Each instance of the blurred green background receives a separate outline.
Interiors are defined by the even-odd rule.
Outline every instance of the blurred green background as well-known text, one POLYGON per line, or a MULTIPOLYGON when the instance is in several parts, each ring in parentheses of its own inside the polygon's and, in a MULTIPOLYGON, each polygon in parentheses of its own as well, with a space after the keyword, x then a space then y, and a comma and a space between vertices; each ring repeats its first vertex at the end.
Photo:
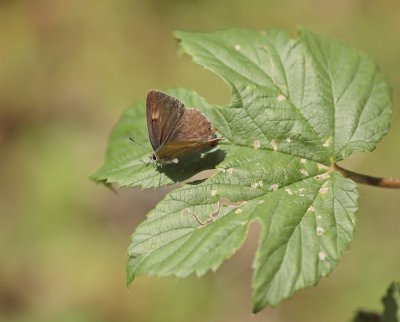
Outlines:
POLYGON ((400 252, 400 192, 360 186, 360 208, 355 239, 335 271, 315 287, 300 292, 274 309, 267 309, 256 315, 251 315, 251 262, 257 245, 258 227, 254 224, 245 246, 216 273, 210 273, 200 280, 194 277, 186 279, 139 277, 129 289, 125 285, 126 250, 130 233, 167 190, 147 191, 119 189, 117 194, 88 180, 89 176, 102 162, 108 134, 124 109, 134 102, 145 97, 149 89, 181 86, 195 89, 210 102, 224 104, 230 100, 230 90, 218 77, 191 62, 189 57, 180 55, 171 32, 176 29, 208 31, 231 27, 248 28, 283 28, 294 36, 300 25, 338 38, 374 56, 393 87, 394 113, 391 132, 372 154, 356 154, 342 164, 353 170, 381 176, 400 176, 400 124, 398 108, 400 101, 400 1, 349 0, 325 1, 318 0, 232 1, 190 0, 161 1, 151 0, 136 1, 120 0, 108 1, 0 0, 0 201, 0 321, 183 321, 294 321, 349 321, 358 308, 381 309, 380 299, 390 281, 399 278, 400 252))

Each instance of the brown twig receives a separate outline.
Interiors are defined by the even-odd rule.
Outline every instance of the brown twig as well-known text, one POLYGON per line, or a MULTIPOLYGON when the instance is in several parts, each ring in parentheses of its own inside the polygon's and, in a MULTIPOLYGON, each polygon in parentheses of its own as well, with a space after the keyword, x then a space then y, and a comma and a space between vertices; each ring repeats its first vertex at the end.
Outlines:
POLYGON ((345 176, 351 179, 357 183, 365 184, 368 185, 381 187, 395 189, 400 189, 400 178, 385 178, 375 177, 354 172, 343 168, 337 164, 334 164, 334 168, 345 176))

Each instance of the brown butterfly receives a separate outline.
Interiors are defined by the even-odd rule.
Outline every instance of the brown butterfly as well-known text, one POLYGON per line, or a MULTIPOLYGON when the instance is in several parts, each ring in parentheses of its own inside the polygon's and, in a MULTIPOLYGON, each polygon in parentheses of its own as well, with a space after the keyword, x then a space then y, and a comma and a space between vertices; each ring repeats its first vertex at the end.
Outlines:
POLYGON ((157 90, 153 90, 148 93, 146 102, 147 122, 149 138, 154 151, 150 158, 160 164, 173 162, 177 163, 179 157, 195 152, 199 152, 208 150, 215 146, 223 138, 217 138, 216 131, 212 126, 203 113, 193 108, 185 108, 184 104, 177 99, 157 90))

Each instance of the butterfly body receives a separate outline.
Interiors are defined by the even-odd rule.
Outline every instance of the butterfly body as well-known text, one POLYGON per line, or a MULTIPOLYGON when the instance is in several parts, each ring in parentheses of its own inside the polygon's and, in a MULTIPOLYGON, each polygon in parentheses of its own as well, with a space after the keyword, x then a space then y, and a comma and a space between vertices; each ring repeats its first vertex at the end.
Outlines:
POLYGON ((147 122, 149 138, 154 151, 151 158, 159 163, 170 163, 182 156, 192 153, 205 151, 214 147, 223 138, 217 138, 216 131, 212 126, 203 113, 193 108, 185 108, 184 104, 178 100, 160 91, 153 90, 148 93, 146 104, 147 122))

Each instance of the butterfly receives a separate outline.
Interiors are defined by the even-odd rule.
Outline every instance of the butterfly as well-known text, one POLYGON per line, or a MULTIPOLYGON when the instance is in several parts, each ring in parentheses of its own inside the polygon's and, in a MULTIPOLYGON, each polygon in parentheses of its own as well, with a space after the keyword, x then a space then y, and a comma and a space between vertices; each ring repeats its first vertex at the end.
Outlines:
POLYGON ((149 138, 151 144, 154 151, 150 158, 160 164, 178 162, 178 158, 195 152, 204 152, 214 147, 222 138, 218 138, 215 133, 216 131, 203 113, 193 108, 185 108, 184 104, 177 99, 157 90, 152 90, 148 93, 146 103, 147 123, 149 138))

